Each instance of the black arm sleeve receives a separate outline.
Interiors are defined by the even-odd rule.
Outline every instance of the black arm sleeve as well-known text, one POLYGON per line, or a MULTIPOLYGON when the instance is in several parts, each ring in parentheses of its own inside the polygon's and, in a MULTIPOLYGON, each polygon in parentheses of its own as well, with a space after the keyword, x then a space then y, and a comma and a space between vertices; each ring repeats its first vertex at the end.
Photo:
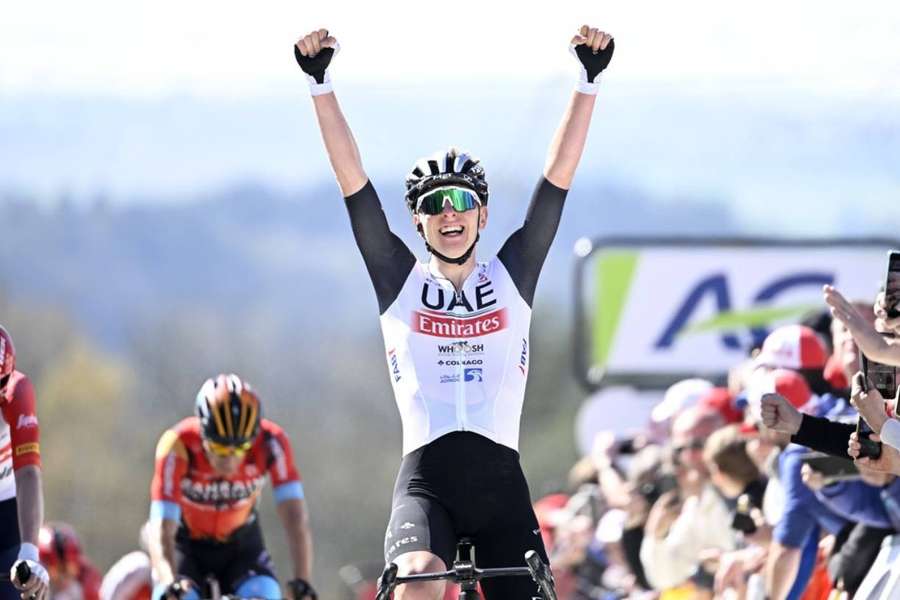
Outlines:
POLYGON ((523 226, 511 235, 498 253, 498 257, 511 276, 522 298, 531 306, 541 268, 557 231, 566 196, 568 191, 557 187, 542 176, 533 194, 523 226))
POLYGON ((827 419, 803 414, 799 431, 790 438, 792 442, 829 455, 850 459, 847 453, 850 436, 856 429, 855 425, 831 421, 827 419))
POLYGON ((387 221, 375 189, 369 180, 361 190, 345 198, 354 236, 363 258, 376 292, 380 314, 383 314, 398 296, 415 263, 415 257, 399 237, 390 231, 387 221))

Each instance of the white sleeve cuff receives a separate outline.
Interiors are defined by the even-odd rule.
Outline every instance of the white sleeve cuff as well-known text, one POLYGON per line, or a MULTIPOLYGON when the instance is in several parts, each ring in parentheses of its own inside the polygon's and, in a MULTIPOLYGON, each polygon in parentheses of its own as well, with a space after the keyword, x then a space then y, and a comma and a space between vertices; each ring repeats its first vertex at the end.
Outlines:
POLYGON ((317 96, 327 94, 333 92, 333 87, 330 81, 326 81, 325 83, 321 84, 310 84, 310 92, 312 96, 317 96))
POLYGON ((26 542, 21 544, 18 556, 18 560, 29 560, 33 562, 39 562, 39 549, 33 544, 26 542))
POLYGON ((307 76, 308 82, 309 82, 310 92, 312 96, 318 96, 333 92, 333 88, 329 72, 326 69, 322 84, 316 82, 315 78, 311 76, 307 76))
POLYGON ((599 73, 596 78, 594 83, 589 83, 583 80, 579 80, 576 86, 576 91, 584 94, 591 95, 597 95, 599 91, 600 85, 600 80, 601 76, 599 73))
POLYGON ((900 421, 894 418, 889 418, 883 425, 880 436, 882 442, 886 443, 896 449, 900 449, 900 421))

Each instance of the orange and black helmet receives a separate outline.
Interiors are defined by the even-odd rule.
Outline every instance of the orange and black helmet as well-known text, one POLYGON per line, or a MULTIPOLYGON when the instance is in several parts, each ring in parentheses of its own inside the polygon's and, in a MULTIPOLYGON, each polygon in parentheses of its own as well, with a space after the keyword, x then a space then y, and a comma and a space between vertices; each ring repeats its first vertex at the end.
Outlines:
POLYGON ((261 408, 259 399, 248 383, 234 374, 221 374, 205 381, 196 397, 196 414, 200 421, 201 432, 204 438, 218 444, 230 446, 240 446, 252 443, 260 430, 261 408))

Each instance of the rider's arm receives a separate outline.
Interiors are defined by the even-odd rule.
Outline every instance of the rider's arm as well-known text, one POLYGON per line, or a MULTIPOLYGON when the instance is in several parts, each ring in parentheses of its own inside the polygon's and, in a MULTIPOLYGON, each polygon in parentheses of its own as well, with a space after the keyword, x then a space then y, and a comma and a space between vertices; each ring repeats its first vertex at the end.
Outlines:
POLYGON ((268 437, 267 441, 272 458, 269 468, 269 473, 273 486, 273 494, 278 514, 285 530, 294 568, 295 577, 309 582, 311 574, 313 547, 307 512, 304 499, 304 490, 301 478, 294 462, 293 454, 288 436, 279 426, 270 421, 264 420, 262 425, 268 437))
MULTIPOLYGON (((37 553, 38 534, 43 521, 43 499, 41 478, 40 431, 35 409, 35 395, 33 387, 28 378, 24 376, 16 379, 10 392, 10 402, 3 405, 3 415, 10 428, 12 463, 15 475, 19 530, 22 544, 31 544, 37 553)), ((36 557, 30 559, 37 561, 36 557)))
POLYGON ((556 132, 549 148, 544 170, 544 177, 555 186, 567 190, 570 186, 583 152, 595 103, 597 96, 574 91, 562 120, 556 132))
POLYGON ((297 498, 283 501, 277 504, 277 511, 285 530, 294 570, 294 577, 302 579, 309 582, 311 577, 313 550, 312 538, 309 526, 309 522, 304 500, 297 498))
POLYGON ((557 130, 549 149, 544 171, 545 178, 559 188, 569 189, 583 152, 599 85, 600 74, 608 65, 612 57, 614 46, 611 35, 584 25, 571 41, 570 50, 581 64, 581 79, 576 90, 573 94, 560 125, 557 130))
POLYGON ((361 190, 368 180, 362 164, 360 154, 354 138, 341 110, 334 92, 313 96, 313 101, 320 130, 330 162, 343 195, 347 197, 361 190))
POLYGON ((376 193, 363 168, 358 148, 333 91, 327 69, 334 54, 313 68, 309 63, 313 58, 327 56, 325 49, 335 48, 337 43, 323 28, 300 39, 296 45, 299 64, 311 80, 313 100, 319 126, 331 164, 347 206, 354 235, 375 288, 381 314, 385 311, 396 298, 415 262, 415 258, 400 238, 391 232, 376 193), (327 84, 321 85, 323 77, 327 84))
POLYGON ((15 471, 16 489, 19 527, 22 543, 38 544, 38 533, 43 520, 43 501, 41 469, 39 465, 28 465, 15 471))
MULTIPOLYGON (((562 121, 555 134, 549 150, 543 176, 534 191, 523 226, 509 238, 498 253, 498 257, 513 280, 522 298, 531 306, 540 272, 558 227, 567 192, 582 154, 593 110, 597 84, 592 79, 574 92, 562 121)), ((576 36, 572 43, 585 44, 589 39, 576 36)), ((613 48, 609 48, 597 56, 605 56, 607 63, 613 48)), ((595 38, 591 32, 591 41, 595 38)))
POLYGON ((175 576, 175 536, 181 520, 181 480, 188 468, 187 451, 177 432, 173 430, 167 430, 160 439, 156 449, 154 476, 151 485, 151 499, 149 541, 149 552, 157 583, 166 584, 173 583, 175 576))
POLYGON ((334 94, 328 68, 339 47, 336 39, 328 35, 328 30, 320 29, 301 38, 295 45, 295 56, 299 65, 310 81, 312 97, 320 129, 330 161, 343 195, 347 197, 361 190, 368 180, 362 164, 358 148, 334 94))
POLYGON ((156 519, 151 516, 151 520, 149 528, 148 547, 153 571, 157 583, 167 585, 175 581, 175 537, 179 522, 169 519, 156 519))

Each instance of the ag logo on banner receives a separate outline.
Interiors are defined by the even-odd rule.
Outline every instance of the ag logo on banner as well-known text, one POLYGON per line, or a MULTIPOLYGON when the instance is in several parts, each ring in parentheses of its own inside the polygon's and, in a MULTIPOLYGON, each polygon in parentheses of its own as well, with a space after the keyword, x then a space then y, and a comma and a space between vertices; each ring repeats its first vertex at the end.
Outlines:
POLYGON ((822 285, 834 284, 850 298, 872 302, 884 277, 886 254, 892 243, 823 242, 793 245, 745 240, 731 245, 702 242, 665 245, 639 241, 607 247, 597 246, 580 260, 581 277, 576 302, 579 361, 587 384, 594 386, 601 380, 644 384, 650 379, 661 382, 686 376, 722 374, 747 356, 748 350, 761 342, 774 326, 796 322, 815 310, 823 310, 822 285))

